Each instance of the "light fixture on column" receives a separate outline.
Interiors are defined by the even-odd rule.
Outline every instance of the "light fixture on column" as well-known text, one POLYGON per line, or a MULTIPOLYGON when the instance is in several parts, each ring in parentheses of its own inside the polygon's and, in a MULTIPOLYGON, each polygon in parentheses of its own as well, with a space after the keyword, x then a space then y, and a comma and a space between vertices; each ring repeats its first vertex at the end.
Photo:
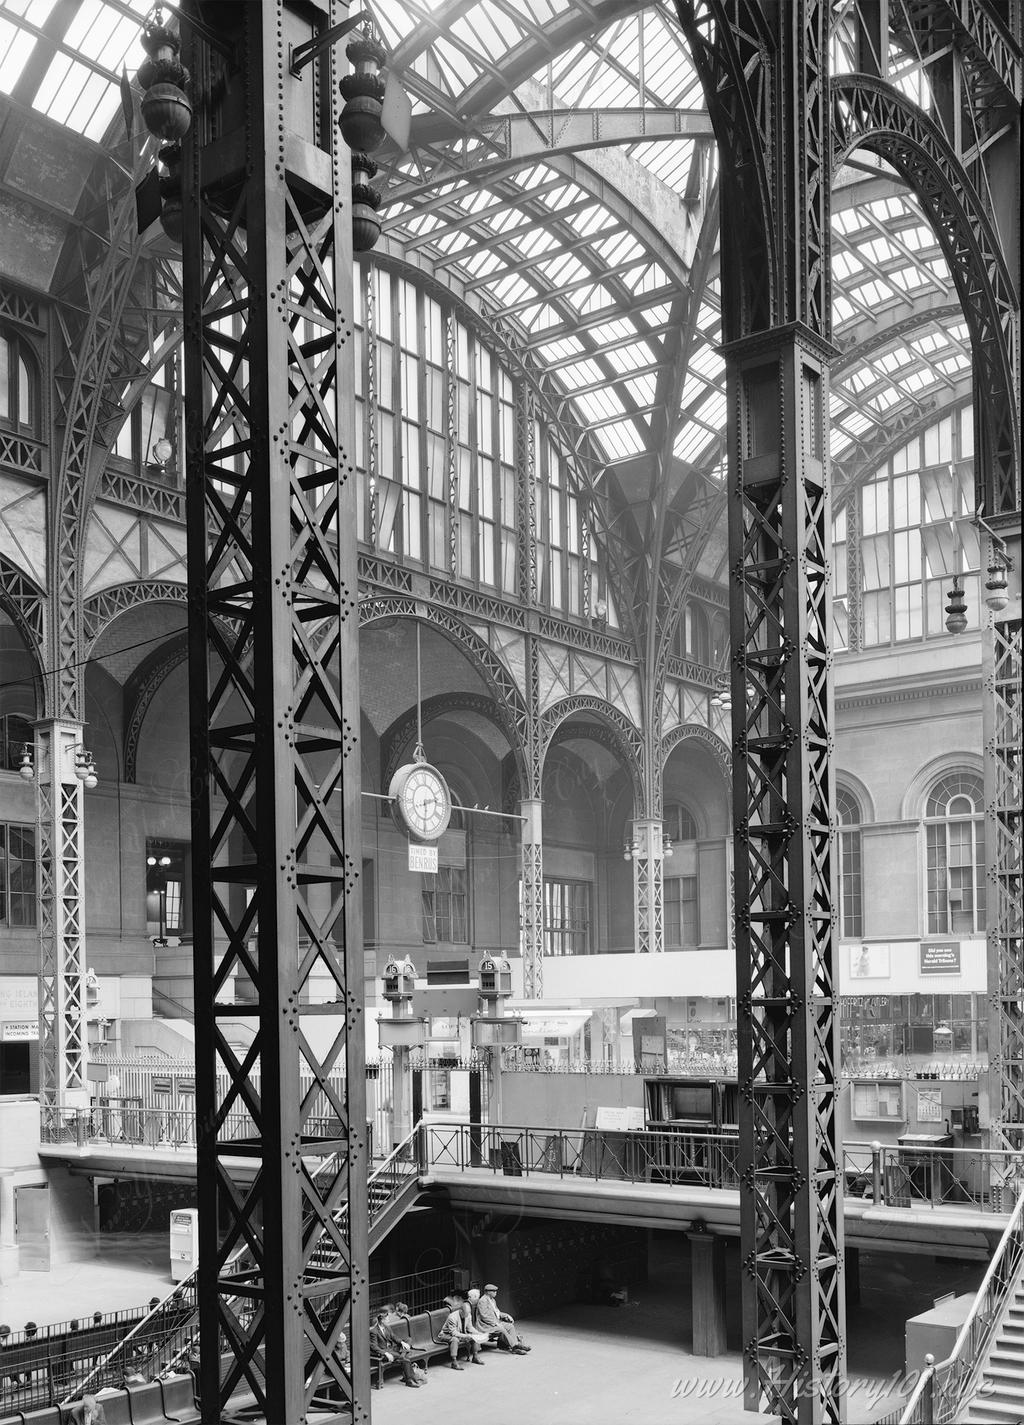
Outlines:
POLYGON ((624 842, 623 859, 628 862, 640 855, 640 844, 634 828, 626 837, 624 842))
POLYGON ((93 755, 81 744, 74 744, 72 750, 74 754, 74 769, 76 778, 81 781, 87 790, 92 790, 97 786, 98 780, 93 755))
POLYGON ((674 852, 674 848, 672 839, 670 833, 666 830, 663 834, 663 842, 662 847, 664 859, 671 858, 674 852))
POLYGON ((966 611, 967 607, 965 594, 959 582, 959 575, 954 574, 952 587, 949 592, 949 601, 946 606, 946 615, 945 625, 948 632, 955 635, 961 634, 967 627, 966 611))
POLYGON ((166 466, 172 457, 174 448, 172 442, 165 436, 161 436, 154 444, 152 450, 152 459, 155 464, 162 468, 166 466))
POLYGON ((715 690, 710 700, 710 707, 714 710, 720 710, 724 712, 730 712, 732 704, 730 682, 727 674, 722 673, 717 676, 715 690))
POLYGON ((985 583, 985 604, 992 612, 998 612, 1005 608, 1009 600, 1007 569, 1007 565, 1000 563, 995 563, 988 566, 988 577, 985 583))
POLYGON ((19 774, 25 781, 34 780, 35 772, 33 758, 33 748, 31 743, 25 743, 19 766, 19 774))

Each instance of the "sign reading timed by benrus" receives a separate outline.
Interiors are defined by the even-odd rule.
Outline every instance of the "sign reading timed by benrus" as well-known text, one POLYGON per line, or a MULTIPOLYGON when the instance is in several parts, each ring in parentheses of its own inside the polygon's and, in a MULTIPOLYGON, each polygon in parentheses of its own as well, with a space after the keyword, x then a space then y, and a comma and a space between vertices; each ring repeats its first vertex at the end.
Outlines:
POLYGON ((939 944, 921 944, 920 949, 920 974, 925 975, 959 975, 961 971, 961 955, 959 942, 950 942, 939 944))

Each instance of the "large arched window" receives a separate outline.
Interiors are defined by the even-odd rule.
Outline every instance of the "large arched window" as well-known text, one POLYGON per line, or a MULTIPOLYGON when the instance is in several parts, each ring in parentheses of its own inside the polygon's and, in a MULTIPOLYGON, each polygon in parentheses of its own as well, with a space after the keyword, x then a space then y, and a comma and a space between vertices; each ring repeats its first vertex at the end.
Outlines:
POLYGON ((38 434, 39 416, 39 386, 38 369, 26 343, 14 333, 0 328, 0 426, 34 435, 38 434))
POLYGON ((925 809, 927 884, 927 934, 971 934, 984 929, 985 894, 984 871, 984 804, 982 778, 972 771, 953 771, 944 775, 936 782, 928 796, 925 809))
MULTIPOLYGON (((526 477, 524 431, 517 424, 517 380, 495 352, 454 310, 400 275, 375 267, 356 279, 356 459, 363 476, 359 483, 359 537, 376 551, 512 599, 519 597, 519 546, 529 533, 521 527, 526 503, 518 498, 517 480, 526 477)), ((574 618, 595 617, 612 629, 619 626, 600 550, 579 493, 574 465, 547 424, 535 418, 531 436, 537 599, 542 606, 574 618)))
POLYGON ((954 575, 959 578, 966 595, 968 627, 979 627, 980 583, 979 533, 966 517, 975 512, 972 408, 968 406, 945 417, 901 447, 867 478, 847 507, 837 511, 833 527, 833 596, 835 647, 863 649, 948 635, 945 607, 954 575))
POLYGON ((836 813, 840 828, 837 839, 838 855, 838 891, 840 936, 844 938, 860 938, 863 934, 863 914, 861 836, 861 810, 856 798, 846 788, 838 787, 836 794, 836 813))

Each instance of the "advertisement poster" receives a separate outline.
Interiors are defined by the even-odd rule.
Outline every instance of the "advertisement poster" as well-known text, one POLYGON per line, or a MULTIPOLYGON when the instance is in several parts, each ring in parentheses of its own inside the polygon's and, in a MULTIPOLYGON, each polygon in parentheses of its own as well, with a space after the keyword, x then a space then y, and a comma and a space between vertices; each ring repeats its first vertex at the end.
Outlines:
POLYGON ((863 979, 888 979, 890 975, 890 946, 886 944, 863 944, 859 946, 850 947, 850 978, 863 979))

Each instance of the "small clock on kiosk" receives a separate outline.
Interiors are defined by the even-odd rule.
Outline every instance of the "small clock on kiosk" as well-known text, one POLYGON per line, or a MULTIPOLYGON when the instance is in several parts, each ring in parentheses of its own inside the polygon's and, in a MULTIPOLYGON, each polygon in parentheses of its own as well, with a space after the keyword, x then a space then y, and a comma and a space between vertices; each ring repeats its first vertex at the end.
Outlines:
POLYGON ((393 776, 389 788, 389 795, 396 820, 410 836, 423 841, 436 841, 448 827, 452 810, 451 794, 441 773, 423 759, 400 767, 393 776))

